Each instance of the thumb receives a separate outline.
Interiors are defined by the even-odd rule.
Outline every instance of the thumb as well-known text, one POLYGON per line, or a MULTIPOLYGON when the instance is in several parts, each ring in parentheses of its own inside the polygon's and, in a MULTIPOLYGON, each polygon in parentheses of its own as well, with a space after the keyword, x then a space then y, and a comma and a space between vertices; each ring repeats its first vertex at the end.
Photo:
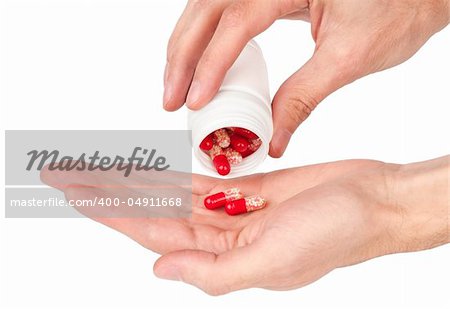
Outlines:
POLYGON ((330 94, 344 85, 350 82, 349 75, 351 68, 345 66, 345 61, 341 61, 332 53, 324 52, 318 49, 313 56, 308 62, 281 85, 272 102, 273 112, 274 134, 270 146, 270 156, 277 158, 282 156, 287 146, 292 135, 300 124, 306 119, 320 102, 330 94))
POLYGON ((264 270, 266 270, 265 262, 262 258, 265 254, 257 253, 257 248, 253 245, 236 248, 218 255, 210 252, 198 250, 184 250, 172 252, 162 256, 156 262, 154 266, 154 272, 156 276, 165 279, 182 281, 196 286, 211 295, 221 295, 233 291, 253 287, 257 284, 258 278, 264 275, 264 270))

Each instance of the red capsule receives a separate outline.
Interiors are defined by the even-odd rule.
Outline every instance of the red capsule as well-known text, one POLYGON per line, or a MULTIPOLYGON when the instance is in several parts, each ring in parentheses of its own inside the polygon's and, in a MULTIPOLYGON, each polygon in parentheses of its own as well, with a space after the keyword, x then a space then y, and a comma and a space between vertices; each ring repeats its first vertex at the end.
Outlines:
POLYGON ((230 138, 231 146, 233 149, 241 153, 245 152, 248 148, 249 147, 249 143, 248 140, 241 136, 237 134, 233 134, 230 138))
POLYGON ((202 142, 201 142, 199 147, 204 151, 208 151, 212 149, 214 142, 213 143, 213 138, 212 134, 209 134, 208 136, 204 138, 202 142))
POLYGON ((267 205, 266 200, 259 196, 251 196, 253 197, 248 197, 239 199, 229 202, 227 202, 225 206, 225 210, 228 215, 237 215, 258 210, 262 209, 267 205))
POLYGON ((225 206, 226 203, 238 199, 242 198, 243 196, 241 193, 239 188, 231 188, 221 192, 217 193, 206 197, 204 200, 204 206, 208 209, 212 210, 220 207, 225 206))
POLYGON ((233 127, 232 130, 236 133, 248 139, 256 139, 259 137, 256 134, 251 131, 250 130, 238 127, 233 127))
POLYGON ((213 160, 213 163, 217 171, 220 175, 224 176, 229 174, 231 169, 230 164, 228 161, 226 156, 224 155, 218 155, 220 156, 216 156, 213 160))
POLYGON ((255 152, 255 151, 249 148, 246 150, 247 151, 241 153, 242 158, 245 158, 249 156, 255 152))
POLYGON ((248 147, 246 151, 241 153, 242 157, 245 158, 249 156, 258 150, 262 143, 262 142, 259 138, 257 139, 252 140, 248 141, 250 142, 248 147))
POLYGON ((230 172, 230 164, 226 156, 224 151, 221 147, 217 145, 213 145, 212 149, 210 151, 210 156, 213 162, 214 166, 219 174, 223 176, 228 175, 230 172))

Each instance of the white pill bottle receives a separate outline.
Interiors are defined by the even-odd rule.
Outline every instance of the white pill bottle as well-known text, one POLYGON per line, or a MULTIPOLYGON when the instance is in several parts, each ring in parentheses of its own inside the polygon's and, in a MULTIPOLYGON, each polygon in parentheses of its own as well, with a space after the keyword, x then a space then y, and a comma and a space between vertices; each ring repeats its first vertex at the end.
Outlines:
POLYGON ((272 113, 267 70, 261 49, 253 39, 245 47, 233 65, 228 71, 216 96, 202 109, 188 112, 188 126, 192 133, 192 141, 194 156, 204 168, 218 175, 210 157, 198 147, 203 139, 211 133, 220 128, 239 127, 247 129, 256 134, 261 139, 262 144, 256 152, 243 159, 242 163, 232 167, 229 176, 233 177, 247 174, 265 160, 269 151, 269 143, 272 137, 273 131, 272 113))

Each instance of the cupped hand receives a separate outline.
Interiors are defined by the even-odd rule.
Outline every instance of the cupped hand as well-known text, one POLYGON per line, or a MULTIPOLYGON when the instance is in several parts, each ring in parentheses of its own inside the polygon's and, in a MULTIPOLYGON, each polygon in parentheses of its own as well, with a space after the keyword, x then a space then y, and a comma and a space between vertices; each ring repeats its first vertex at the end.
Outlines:
POLYGON ((274 135, 272 140, 270 154, 276 158, 282 155, 292 135, 301 122, 305 120, 320 101, 339 88, 365 75, 392 67, 410 58, 430 37, 448 24, 450 20, 450 7, 449 0, 424 1, 420 0, 365 0, 296 0, 292 1, 280 0, 190 0, 187 5, 173 32, 168 45, 165 81, 164 106, 166 110, 172 111, 181 107, 185 101, 190 109, 199 109, 209 102, 218 90, 226 73, 248 41, 268 28, 275 20, 284 18, 305 20, 311 22, 311 32, 316 45, 315 50, 310 60, 283 83, 273 99, 273 111, 274 135))
MULTIPOLYGON (((397 226, 398 210, 394 207, 386 186, 390 185, 389 171, 397 167, 375 161, 351 160, 290 169, 227 180, 223 180, 197 175, 193 175, 192 216, 185 218, 166 218, 110 216, 80 206, 79 211, 92 218, 127 235, 149 249, 163 255, 154 265, 155 274, 160 277, 190 283, 213 295, 251 287, 261 287, 271 289, 289 289, 302 286, 314 281, 335 268, 351 264, 394 251, 391 226, 397 226), (259 194, 268 200, 268 206, 262 210, 238 216, 230 217, 221 209, 213 211, 203 208, 203 197, 230 187, 238 187, 247 195, 259 194)), ((129 186, 125 183, 109 186, 98 174, 94 180, 92 175, 76 171, 66 172, 43 170, 41 177, 45 183, 63 190, 68 200, 90 199, 94 197, 145 196, 145 191, 129 186), (119 192, 119 187, 125 190, 119 192)), ((152 181, 151 173, 141 173, 139 177, 152 181)))

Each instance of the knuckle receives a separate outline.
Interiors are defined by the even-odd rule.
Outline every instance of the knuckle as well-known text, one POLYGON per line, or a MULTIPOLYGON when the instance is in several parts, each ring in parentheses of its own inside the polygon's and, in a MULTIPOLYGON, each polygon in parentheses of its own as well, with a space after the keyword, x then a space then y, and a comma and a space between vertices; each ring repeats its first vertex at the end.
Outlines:
POLYGON ((172 35, 168 42, 167 46, 166 55, 167 61, 169 62, 174 59, 175 47, 176 47, 175 42, 175 40, 172 35))
POLYGON ((230 28, 234 28, 241 27, 245 24, 246 16, 249 11, 251 3, 250 1, 238 1, 224 10, 221 21, 225 27, 230 28))
POLYGON ((318 104, 318 100, 317 100, 311 95, 306 91, 302 89, 296 89, 293 96, 290 96, 284 105, 285 113, 290 116, 293 121, 298 122, 303 122, 312 112, 318 104))
POLYGON ((202 278, 200 287, 203 291, 209 295, 214 296, 218 296, 226 294, 234 290, 233 287, 234 285, 232 281, 233 277, 228 274, 219 273, 209 273, 209 275, 202 278))
POLYGON ((220 285, 215 283, 212 283, 210 280, 210 284, 206 285, 204 289, 203 287, 204 292, 211 296, 218 296, 226 294, 230 292, 232 290, 228 288, 228 287, 224 285, 220 285))
POLYGON ((338 46, 334 49, 333 54, 329 57, 334 60, 332 64, 335 70, 336 75, 336 79, 342 83, 346 83, 356 78, 361 75, 364 75, 363 70, 367 67, 364 63, 371 51, 368 51, 362 46, 369 45, 362 42, 361 46, 351 46, 354 44, 347 44, 344 46, 338 46))
POLYGON ((368 59, 368 55, 373 51, 370 46, 371 44, 365 40, 361 41, 356 45, 352 42, 344 40, 339 42, 335 39, 331 39, 323 42, 318 42, 316 49, 316 53, 332 66, 335 74, 334 78, 341 83, 347 83, 355 79, 362 74, 362 71, 367 67, 366 63, 368 59))
POLYGON ((367 58, 361 51, 355 48, 345 48, 338 54, 334 64, 336 69, 337 79, 343 82, 347 82, 351 80, 356 78, 356 76, 364 74, 361 72, 360 74, 361 69, 367 67, 363 63, 363 59, 367 58))
POLYGON ((174 51, 175 41, 173 37, 171 37, 168 42, 166 56, 166 60, 169 62, 174 59, 174 51))
POLYGON ((217 289, 214 289, 210 287, 208 287, 204 289, 204 292, 209 295, 212 296, 219 296, 221 295, 217 289))
POLYGON ((190 0, 188 3, 188 4, 192 9, 196 9, 196 10, 200 9, 204 9, 210 6, 214 1, 215 0, 190 0))
POLYGON ((68 201, 78 199, 77 192, 75 188, 66 188, 64 191, 64 195, 66 200, 68 201))
POLYGON ((191 59, 187 57, 186 56, 186 52, 183 48, 173 47, 168 53, 167 58, 167 62, 169 62, 171 66, 171 68, 179 68, 183 70, 194 70, 196 66, 196 62, 191 59))
POLYGON ((174 44, 172 43, 168 49, 167 52, 167 61, 171 63, 176 63, 183 62, 186 58, 187 52, 186 47, 181 44, 174 44))
POLYGON ((214 79, 212 72, 217 75, 225 75, 226 70, 222 65, 222 63, 217 61, 217 59, 221 59, 220 51, 216 48, 208 48, 204 53, 199 60, 195 69, 196 76, 203 76, 214 79))
POLYGON ((210 68, 218 66, 217 65, 217 54, 216 56, 214 51, 208 50, 202 56, 199 61, 197 67, 196 73, 198 74, 202 74, 210 70, 210 68))
POLYGON ((168 49, 167 54, 167 62, 172 63, 174 63, 176 61, 177 57, 176 58, 176 53, 173 48, 169 48, 171 49, 168 49))

